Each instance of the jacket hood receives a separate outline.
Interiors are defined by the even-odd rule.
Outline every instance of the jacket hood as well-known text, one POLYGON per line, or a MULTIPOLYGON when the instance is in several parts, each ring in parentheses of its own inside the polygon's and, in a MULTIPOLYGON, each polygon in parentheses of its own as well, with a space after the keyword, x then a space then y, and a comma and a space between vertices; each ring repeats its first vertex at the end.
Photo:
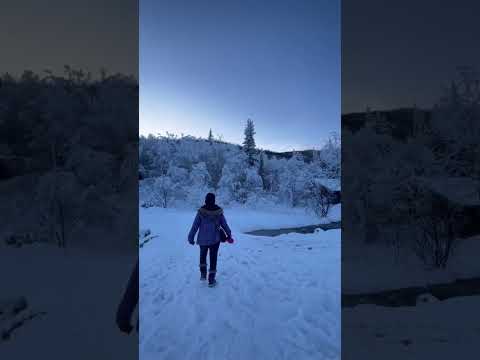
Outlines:
POLYGON ((212 216, 218 216, 222 214, 223 213, 223 209, 216 205, 215 206, 214 208, 210 207, 202 206, 198 211, 201 215, 212 216))

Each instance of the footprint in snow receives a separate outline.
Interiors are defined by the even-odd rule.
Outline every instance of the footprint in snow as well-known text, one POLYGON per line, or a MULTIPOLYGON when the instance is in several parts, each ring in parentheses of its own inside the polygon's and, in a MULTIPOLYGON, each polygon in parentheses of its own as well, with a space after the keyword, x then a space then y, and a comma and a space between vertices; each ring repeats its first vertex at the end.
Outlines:
POLYGON ((159 315, 161 312, 159 309, 157 309, 153 311, 153 313, 155 317, 159 315))
POLYGON ((165 298, 165 296, 163 292, 164 291, 160 292, 160 294, 153 299, 153 304, 157 304, 161 302, 164 302, 165 298))
POLYGON ((195 317, 196 317, 196 323, 200 323, 201 325, 205 320, 205 309, 202 308, 204 307, 199 306, 197 309, 195 317))
POLYGON ((234 283, 233 285, 232 283, 232 289, 237 290, 235 291, 239 290, 239 289, 238 285, 234 283))
POLYGON ((321 321, 312 316, 304 316, 305 321, 313 327, 315 328, 319 328, 321 323, 321 321))
POLYGON ((166 304, 170 303, 173 299, 174 297, 172 293, 169 293, 165 298, 165 304, 166 304))

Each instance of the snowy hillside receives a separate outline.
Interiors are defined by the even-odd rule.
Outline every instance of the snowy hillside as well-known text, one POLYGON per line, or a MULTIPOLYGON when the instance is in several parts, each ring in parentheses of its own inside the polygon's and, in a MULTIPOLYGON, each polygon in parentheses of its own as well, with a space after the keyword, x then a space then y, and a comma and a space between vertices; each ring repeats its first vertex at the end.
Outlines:
POLYGON ((281 204, 290 207, 306 208, 321 217, 327 213, 331 202, 339 202, 339 196, 333 192, 340 190, 340 145, 337 138, 332 137, 320 151, 311 151, 308 157, 299 152, 292 153, 290 157, 278 156, 273 153, 255 149, 250 154, 241 146, 213 140, 208 140, 186 136, 179 138, 170 135, 166 136, 140 137, 139 153, 140 189, 140 201, 143 206, 178 207, 194 208, 201 205, 205 194, 210 191, 217 195, 218 202, 225 206, 245 205, 251 208, 267 208, 281 204))
POLYGON ((274 237, 262 237, 243 235, 244 230, 311 224, 315 217, 298 211, 280 213, 240 209, 224 210, 236 242, 232 244, 221 244, 218 267, 218 286, 212 290, 199 280, 198 259, 198 247, 188 245, 186 237, 196 212, 190 210, 151 208, 140 208, 140 228, 150 230, 155 237, 140 249, 140 358, 145 359, 230 359, 340 359, 340 230, 320 231, 310 235, 291 234, 274 237))

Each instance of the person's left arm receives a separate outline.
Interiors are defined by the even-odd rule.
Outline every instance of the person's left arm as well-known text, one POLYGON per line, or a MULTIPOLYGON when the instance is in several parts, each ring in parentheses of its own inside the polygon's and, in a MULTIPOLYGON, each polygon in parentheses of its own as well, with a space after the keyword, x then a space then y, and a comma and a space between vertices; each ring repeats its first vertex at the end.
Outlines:
POLYGON ((224 215, 222 214, 220 217, 220 222, 221 226, 226 232, 229 238, 230 236, 231 238, 231 230, 228 225, 226 219, 224 215))

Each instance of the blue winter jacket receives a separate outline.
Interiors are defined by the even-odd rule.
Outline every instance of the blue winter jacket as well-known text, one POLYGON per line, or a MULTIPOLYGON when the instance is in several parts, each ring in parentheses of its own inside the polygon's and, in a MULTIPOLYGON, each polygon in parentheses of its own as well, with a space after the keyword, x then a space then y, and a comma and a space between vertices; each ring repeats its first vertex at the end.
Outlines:
POLYGON ((204 246, 217 244, 220 240, 219 226, 223 228, 229 237, 231 236, 231 231, 223 214, 223 209, 217 206, 216 206, 215 210, 209 210, 204 207, 200 208, 197 213, 194 221, 188 236, 189 242, 193 242, 195 235, 198 230, 197 244, 204 246))

